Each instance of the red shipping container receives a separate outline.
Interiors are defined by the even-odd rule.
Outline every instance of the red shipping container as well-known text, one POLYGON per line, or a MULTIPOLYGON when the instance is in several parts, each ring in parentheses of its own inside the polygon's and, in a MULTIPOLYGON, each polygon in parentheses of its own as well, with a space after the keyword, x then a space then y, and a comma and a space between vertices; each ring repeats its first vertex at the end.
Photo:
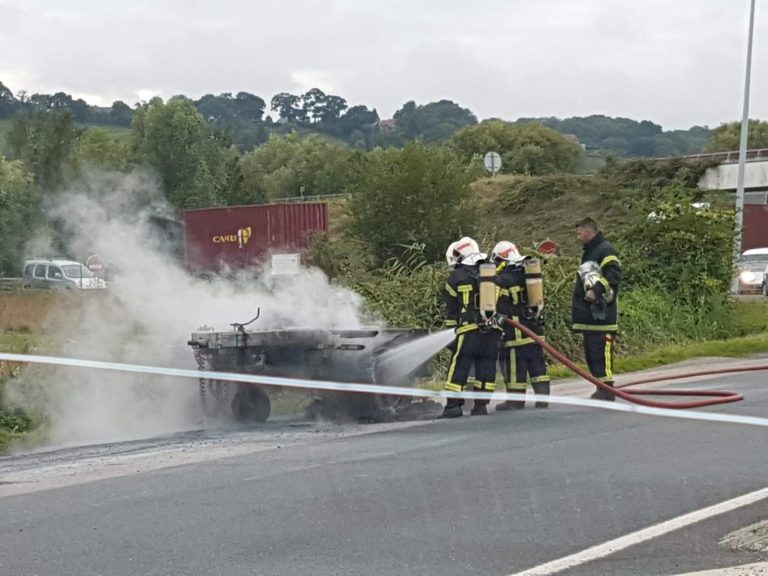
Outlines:
POLYGON ((748 204, 744 205, 743 223, 742 250, 768 247, 768 205, 764 204, 748 204))
POLYGON ((184 213, 186 234, 185 239, 185 264, 190 271, 216 271, 226 268, 234 269, 261 264, 269 254, 299 252, 307 248, 311 234, 318 231, 327 232, 327 203, 302 203, 298 204, 269 204, 189 210, 184 213))

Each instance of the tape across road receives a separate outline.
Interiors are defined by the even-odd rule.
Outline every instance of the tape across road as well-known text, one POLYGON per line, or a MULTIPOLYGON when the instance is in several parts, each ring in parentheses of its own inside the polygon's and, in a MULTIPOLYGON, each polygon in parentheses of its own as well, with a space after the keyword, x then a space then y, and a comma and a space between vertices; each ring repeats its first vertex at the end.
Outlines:
MULTIPOLYGON (((494 398, 494 393, 469 391, 465 392, 437 391, 417 388, 292 378, 227 372, 174 368, 61 357, 19 354, 0 353, 0 361, 93 369, 129 373, 195 379, 201 378, 284 388, 396 396, 435 399, 452 398, 490 400, 494 398)), ((681 419, 768 427, 768 418, 764 418, 712 412, 701 412, 649 407, 640 405, 552 395, 547 398, 549 403, 681 419)), ((525 394, 506 394, 505 398, 512 400, 525 400, 525 394)))

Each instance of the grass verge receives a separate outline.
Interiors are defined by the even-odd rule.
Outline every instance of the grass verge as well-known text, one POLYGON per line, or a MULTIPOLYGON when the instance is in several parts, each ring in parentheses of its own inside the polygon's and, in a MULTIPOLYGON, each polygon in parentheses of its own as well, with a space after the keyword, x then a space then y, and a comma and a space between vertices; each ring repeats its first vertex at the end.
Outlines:
MULTIPOLYGON (((768 353, 768 331, 763 333, 723 340, 697 341, 681 344, 663 345, 635 356, 616 359, 614 371, 619 374, 653 368, 694 358, 707 357, 744 357, 761 353, 768 353)), ((562 378, 574 376, 572 372, 564 366, 557 364, 550 367, 550 375, 554 378, 562 378)))

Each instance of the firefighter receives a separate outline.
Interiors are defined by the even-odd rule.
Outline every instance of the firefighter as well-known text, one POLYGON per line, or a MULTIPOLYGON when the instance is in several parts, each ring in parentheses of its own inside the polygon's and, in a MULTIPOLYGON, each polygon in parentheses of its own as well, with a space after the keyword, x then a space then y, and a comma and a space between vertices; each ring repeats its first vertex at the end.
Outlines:
MULTIPOLYGON (((542 347, 518 329, 510 326, 505 326, 502 341, 499 361, 508 393, 525 395, 529 375, 534 394, 539 398, 535 404, 535 408, 546 408, 549 404, 545 399, 550 394, 550 380, 542 347)), ((526 285, 526 273, 523 265, 524 259, 513 242, 501 241, 494 247, 491 257, 492 262, 496 265, 500 290, 498 312, 519 322, 539 335, 544 336, 543 308, 529 306, 526 285)), ((496 407, 497 411, 516 409, 524 409, 525 400, 507 400, 496 407)))
MULTIPOLYGON (((479 296, 480 290, 479 265, 485 261, 486 255, 480 253, 477 242, 467 236, 454 244, 453 253, 457 261, 456 265, 449 275, 444 289, 444 300, 446 311, 446 326, 455 328, 456 339, 451 348, 452 354, 445 386, 445 391, 462 392, 467 385, 472 367, 475 373, 473 387, 476 391, 493 392, 495 385, 498 338, 501 333, 483 319, 479 306, 479 296)), ((443 418, 453 418, 462 416, 463 399, 449 398, 442 415, 443 418)), ((488 400, 476 400, 470 415, 486 415, 488 400)))
MULTIPOLYGON (((572 313, 572 330, 583 335, 584 349, 586 361, 591 374, 610 387, 614 386, 613 364, 614 348, 618 327, 618 316, 617 299, 622 272, 616 250, 600 231, 596 222, 589 216, 577 222, 576 227, 577 236, 583 247, 583 252, 573 292, 572 313)), ((596 390, 590 398, 611 401, 615 400, 615 395, 596 386, 596 390)))

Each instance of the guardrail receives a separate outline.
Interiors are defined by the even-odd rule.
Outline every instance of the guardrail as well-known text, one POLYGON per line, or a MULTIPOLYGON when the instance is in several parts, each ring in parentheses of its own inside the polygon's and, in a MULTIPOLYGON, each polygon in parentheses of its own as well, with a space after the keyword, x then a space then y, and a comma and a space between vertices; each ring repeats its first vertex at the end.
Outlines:
MULTIPOLYGON (((705 153, 691 155, 656 158, 654 159, 660 161, 667 160, 680 159, 701 160, 706 159, 719 160, 723 163, 738 163, 739 151, 732 151, 705 153)), ((768 160, 768 148, 746 150, 746 159, 749 161, 755 161, 768 160)))
POLYGON ((22 278, 12 278, 0 277, 0 291, 12 291, 19 290, 22 286, 22 278))
POLYGON ((287 203, 310 202, 314 202, 347 197, 349 194, 343 193, 341 194, 311 195, 307 195, 274 199, 269 201, 269 203, 287 203))

